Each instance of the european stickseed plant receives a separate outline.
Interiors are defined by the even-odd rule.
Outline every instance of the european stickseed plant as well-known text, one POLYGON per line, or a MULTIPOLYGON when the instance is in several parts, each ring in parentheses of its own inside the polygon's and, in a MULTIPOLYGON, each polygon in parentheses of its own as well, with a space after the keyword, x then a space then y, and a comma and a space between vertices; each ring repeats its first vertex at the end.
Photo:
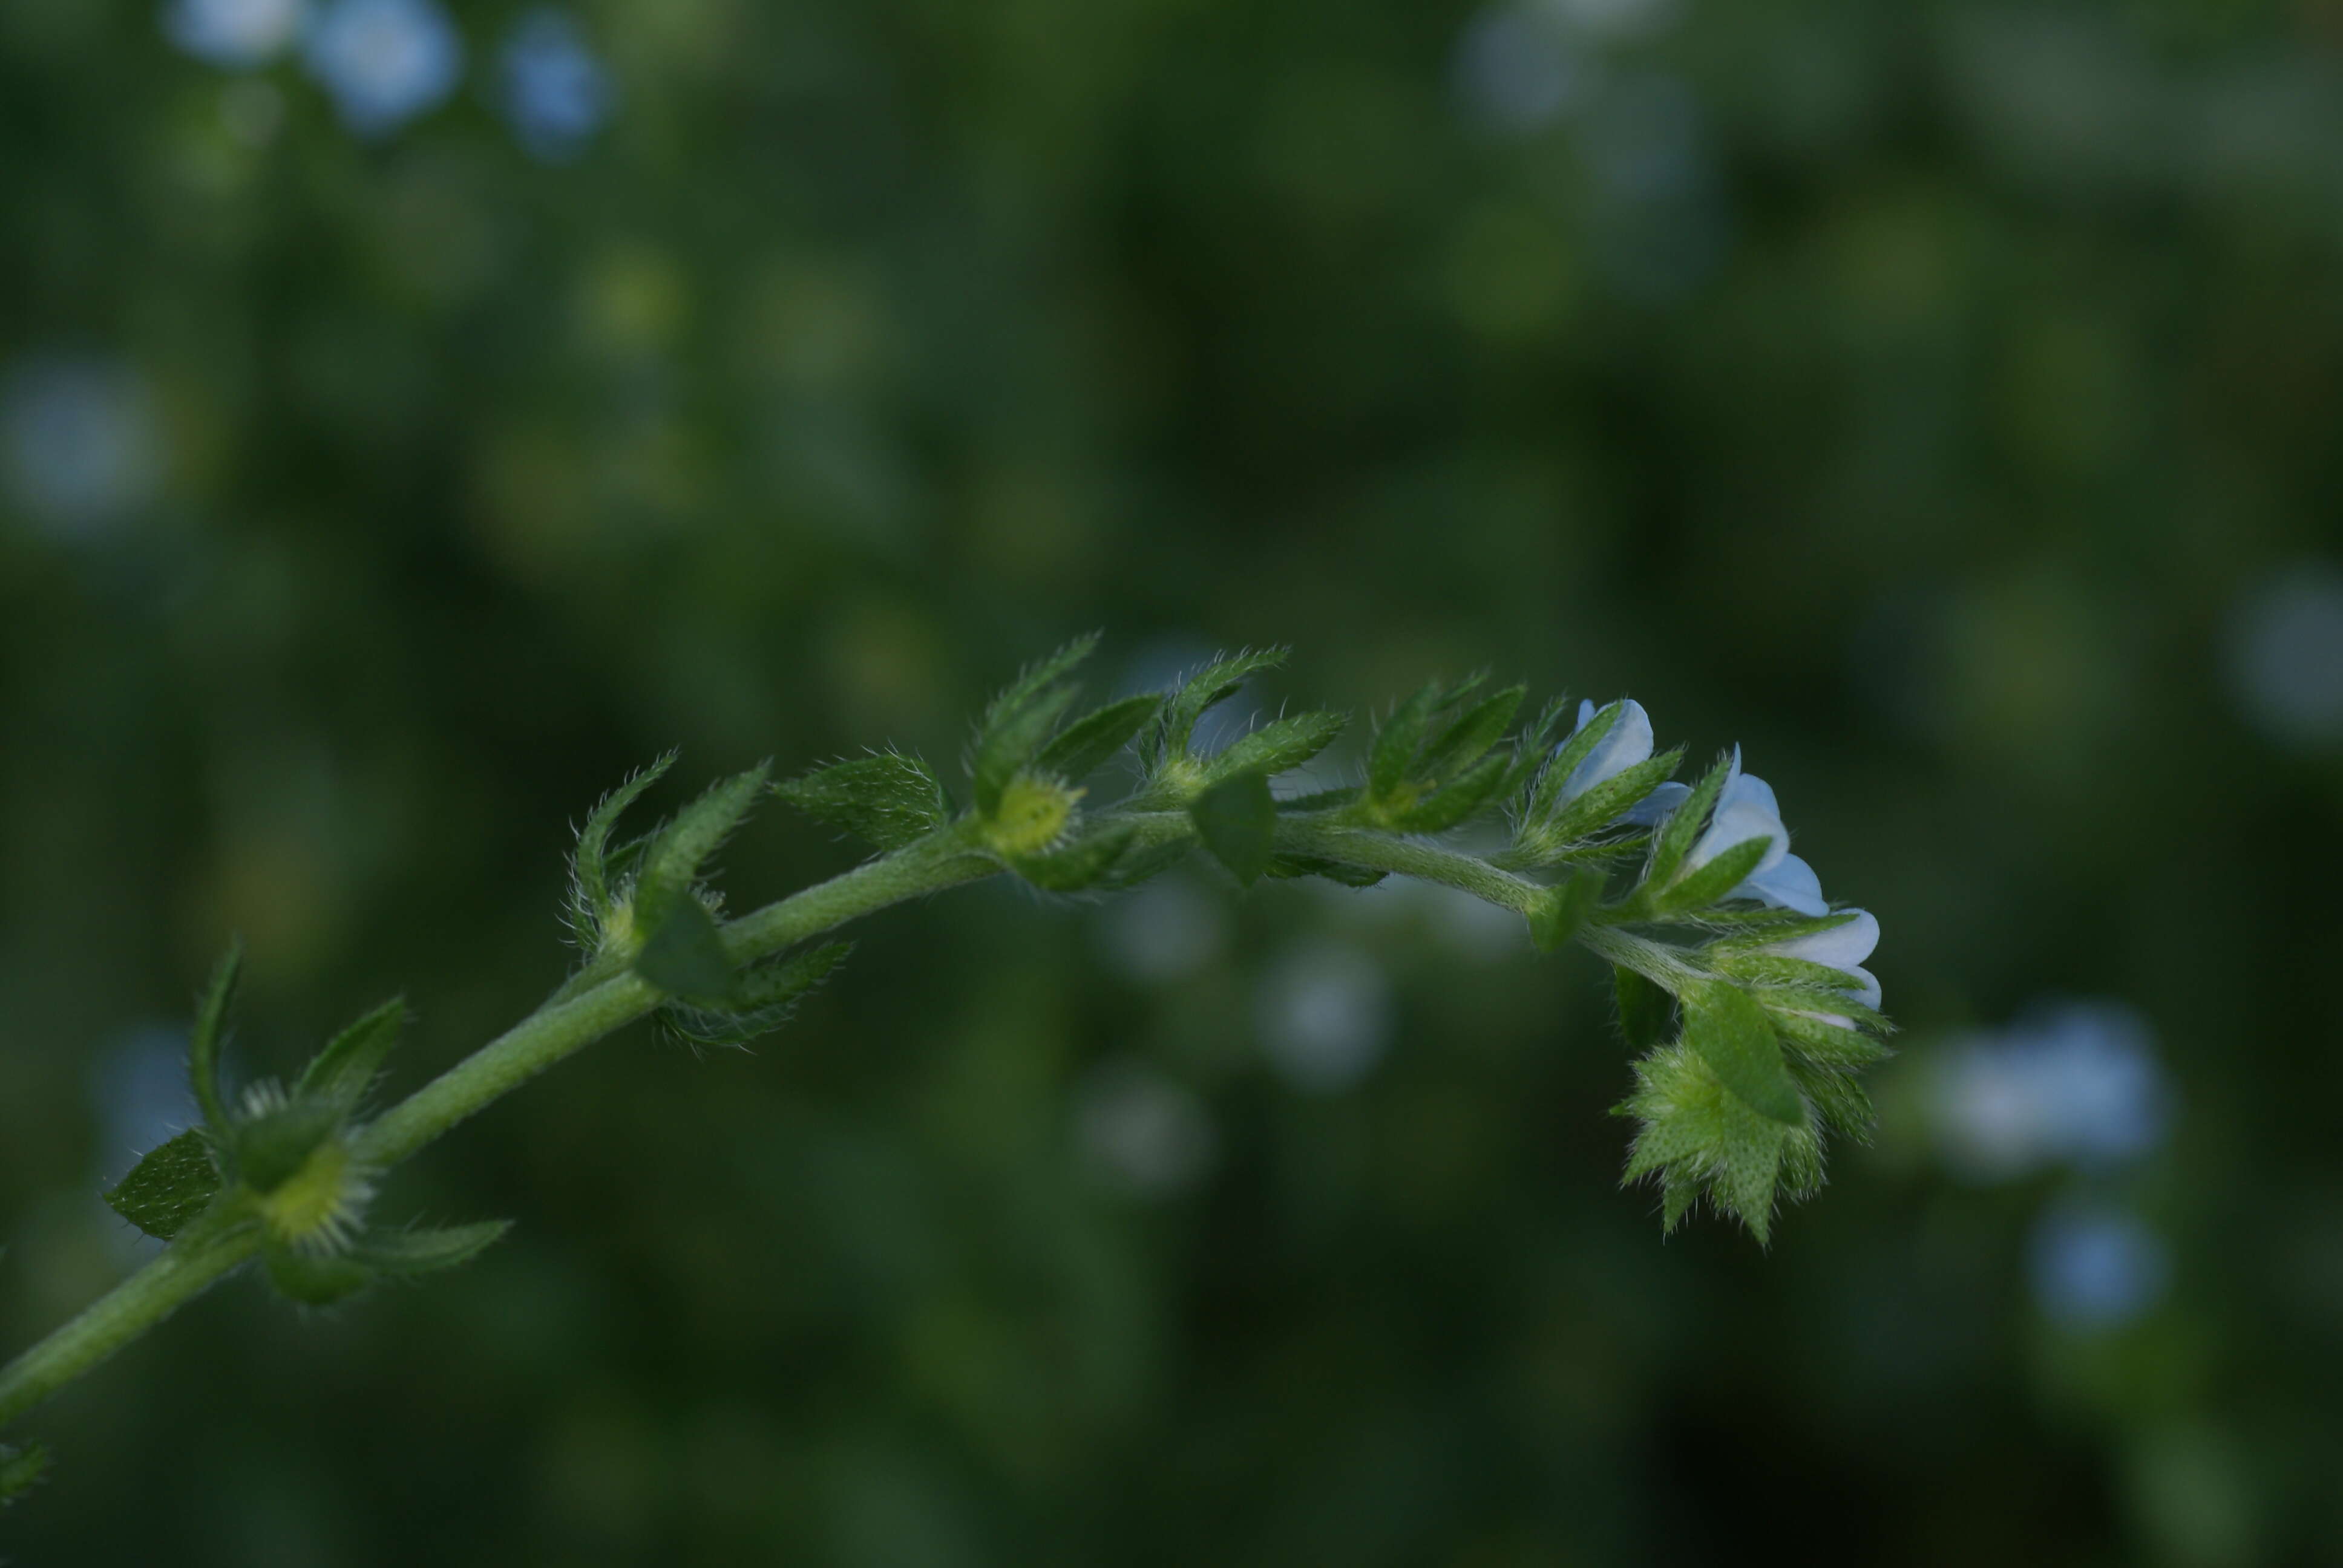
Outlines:
MULTIPOLYGON (((605 798, 578 832, 568 917, 582 958, 574 975, 535 1012, 403 1101, 377 1111, 368 1101, 404 1019, 397 1000, 368 1012, 324 1046, 295 1082, 224 1086, 219 1067, 238 970, 231 950, 201 998, 188 1061, 202 1122, 153 1150, 106 1200, 166 1249, 108 1294, 0 1371, 0 1425, 14 1421, 210 1286, 256 1260, 272 1288, 300 1304, 336 1303, 385 1277, 411 1277, 461 1264, 503 1234, 502 1221, 429 1230, 385 1221, 372 1208, 380 1178, 456 1124, 587 1045, 650 1014, 695 1042, 739 1043, 778 1027, 850 951, 819 938, 864 914, 957 885, 1006 873, 1053 894, 1123 890, 1201 850, 1237 879, 1317 877, 1360 888, 1396 873, 1455 888, 1523 916, 1541 950, 1580 944, 1610 965, 1634 1083, 1617 1112, 1635 1121, 1624 1178, 1655 1182, 1669 1230, 1703 1199, 1766 1241, 1779 1197, 1804 1198, 1821 1184, 1825 1131, 1862 1138, 1871 1112, 1855 1074, 1884 1053, 1879 985, 1862 967, 1879 934, 1870 913, 1827 903, 1812 867, 1793 854, 1773 791, 1728 752, 1691 784, 1669 782, 1682 753, 1656 755, 1648 715, 1634 701, 1545 709, 1516 731, 1525 689, 1433 683, 1400 703, 1375 730, 1362 783, 1281 798, 1272 782, 1324 751, 1347 724, 1333 711, 1283 716, 1208 754, 1194 746, 1199 719, 1283 655, 1271 650, 1221 659, 1166 694, 1131 697, 1071 719, 1086 638, 1028 669, 985 710, 970 753, 964 806, 919 759, 892 751, 843 760, 775 785, 761 768, 719 782, 659 828, 621 838, 619 819, 673 760, 664 757, 605 798), (840 876, 729 920, 708 879, 715 852, 767 793, 873 845, 875 856, 840 876), (1090 789, 1126 750, 1136 750, 1137 786, 1112 806, 1094 805, 1090 789), (1496 819, 1510 829, 1502 850, 1472 854, 1443 839, 1496 819)), ((0 1451, 0 1500, 22 1493, 46 1464, 38 1444, 0 1451)))

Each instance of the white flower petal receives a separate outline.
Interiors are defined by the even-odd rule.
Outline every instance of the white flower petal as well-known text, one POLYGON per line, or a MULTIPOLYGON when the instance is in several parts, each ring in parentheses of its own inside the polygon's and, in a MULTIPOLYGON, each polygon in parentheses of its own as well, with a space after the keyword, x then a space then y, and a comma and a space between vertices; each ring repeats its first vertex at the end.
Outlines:
POLYGON ((1778 867, 1788 854, 1788 832, 1777 815, 1757 801, 1745 799, 1719 804, 1708 829, 1686 858, 1686 869, 1698 869, 1728 849, 1755 839, 1768 839, 1768 848, 1751 875, 1751 880, 1778 867))
POLYGON ((1621 821, 1641 826, 1655 826, 1666 818, 1692 792, 1689 785, 1672 781, 1660 784, 1643 800, 1622 814, 1621 821))
POLYGON ((1866 970, 1858 965, 1847 967, 1847 971, 1858 983, 1850 989, 1855 1000, 1865 1006, 1875 1010, 1880 1007, 1883 998, 1880 981, 1866 970))
POLYGON ((1771 906, 1790 909, 1803 914, 1817 917, 1829 913, 1828 904, 1822 895, 1818 876, 1803 858, 1785 853, 1773 866, 1765 867, 1744 881, 1732 896, 1756 898, 1771 906))
MULTIPOLYGON (((1855 970, 1875 952, 1880 935, 1878 920, 1868 910, 1849 911, 1856 918, 1835 929, 1767 945, 1765 950, 1842 970, 1855 970)), ((1796 857, 1785 857, 1784 867, 1796 857)), ((1804 868, 1807 864, 1798 859, 1797 864, 1804 868)), ((1776 878, 1784 868, 1775 868, 1776 878)))
MULTIPOLYGON (((1647 714, 1640 704, 1630 698, 1622 703, 1620 712, 1608 731, 1574 769, 1561 789, 1558 799, 1566 803, 1629 768, 1649 759, 1654 749, 1654 732, 1647 714)), ((1581 724, 1582 729, 1588 716, 1584 716, 1581 724)))

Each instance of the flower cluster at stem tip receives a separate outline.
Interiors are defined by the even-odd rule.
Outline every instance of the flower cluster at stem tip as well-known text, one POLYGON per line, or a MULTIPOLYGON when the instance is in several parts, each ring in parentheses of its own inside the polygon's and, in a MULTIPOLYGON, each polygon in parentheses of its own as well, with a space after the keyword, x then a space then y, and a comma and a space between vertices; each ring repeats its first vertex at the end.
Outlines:
MULTIPOLYGON (((239 958, 232 950, 200 1004, 188 1061, 202 1123, 153 1150, 106 1199, 126 1220, 171 1244, 163 1256, 0 1372, 0 1423, 14 1419, 217 1280, 256 1259, 278 1292, 307 1306, 341 1302, 381 1279, 411 1277, 465 1262, 503 1234, 501 1221, 429 1229, 379 1224, 373 1201, 379 1178, 454 1125, 592 1041, 649 1015, 695 1044, 738 1044, 779 1027, 850 951, 821 937, 851 920, 960 884, 1006 873, 1048 893, 1111 893, 1201 854, 1243 887, 1267 879, 1319 879, 1355 889, 1397 874, 1446 885, 1523 918, 1541 950, 1581 946, 1609 965, 1634 1083, 1615 1112, 1635 1122, 1624 1178, 1656 1184, 1667 1229, 1704 1201, 1768 1241, 1779 1202, 1820 1186, 1825 1134, 1865 1138, 1872 1117, 1859 1073, 1886 1052, 1879 983, 1865 967, 1880 936, 1871 913, 1828 903, 1813 867, 1793 853, 1774 791, 1730 750, 1693 781, 1674 781, 1682 751, 1656 753, 1652 720, 1637 701, 1550 703, 1525 717, 1526 687, 1433 681, 1395 705, 1373 729, 1350 783, 1302 791, 1272 787, 1336 744, 1350 720, 1336 711, 1286 712, 1236 733, 1200 720, 1285 657, 1280 648, 1222 657, 1171 687, 1077 712, 1075 671, 1096 644, 1085 638, 1026 669, 986 708, 955 791, 920 758, 891 750, 839 760, 774 784, 763 765, 717 782, 649 832, 621 837, 619 820, 674 763, 665 756, 606 796, 578 831, 568 916, 582 957, 569 980, 536 1012, 387 1111, 369 1103, 405 1013, 394 1000, 327 1042, 293 1082, 226 1093, 219 1067, 239 958), (771 796, 870 845, 874 855, 841 875, 731 920, 711 881, 717 852, 756 804, 771 796)), ((0 1503, 39 1473, 39 1451, 0 1449, 0 1503)))

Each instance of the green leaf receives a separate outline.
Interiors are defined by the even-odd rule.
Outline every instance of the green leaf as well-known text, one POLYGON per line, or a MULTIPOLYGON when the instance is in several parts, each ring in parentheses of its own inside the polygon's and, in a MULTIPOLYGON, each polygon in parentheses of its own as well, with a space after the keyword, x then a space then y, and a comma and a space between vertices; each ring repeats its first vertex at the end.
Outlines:
POLYGON ((406 1022, 406 1006, 403 999, 393 999, 354 1022, 323 1048, 306 1068, 297 1086, 296 1097, 325 1100, 338 1105, 345 1115, 356 1111, 375 1081, 406 1022))
POLYGON ((1554 745, 1554 737, 1568 709, 1565 700, 1558 698, 1549 701, 1534 722, 1525 727, 1513 744, 1513 761, 1498 793, 1509 801, 1523 792, 1533 779, 1538 777, 1554 745))
POLYGON ((216 1195, 222 1183, 207 1139, 200 1130, 188 1129, 146 1153, 124 1180, 104 1196, 114 1210, 147 1234, 167 1241, 206 1209, 216 1195))
POLYGON ((1219 658, 1188 679, 1165 706, 1159 739, 1151 748, 1148 760, 1151 769, 1167 755, 1182 755, 1188 749, 1196 724, 1206 711, 1236 694, 1252 675, 1283 665, 1291 651, 1282 646, 1257 650, 1246 650, 1219 658))
POLYGON ((1625 769, 1563 806, 1540 826, 1543 833, 1564 844, 1574 844, 1615 824, 1622 815, 1641 802, 1674 772, 1683 756, 1680 750, 1673 750, 1625 769))
MULTIPOLYGON (((1518 685, 1496 692, 1463 714, 1426 749, 1416 770, 1419 777, 1435 784, 1447 780, 1484 758, 1510 727, 1526 694, 1526 685, 1518 685)), ((1511 758, 1507 757, 1505 771, 1510 769, 1511 758)))
POLYGON ((1405 784, 1427 729, 1442 699, 1442 686, 1435 680, 1403 700, 1378 729, 1370 754, 1367 791, 1369 799, 1379 802, 1391 800, 1405 784))
POLYGON ((1129 698, 1097 709, 1071 724, 1036 755, 1033 766, 1039 770, 1076 782, 1109 761, 1159 714, 1166 699, 1158 694, 1129 698))
POLYGON ((713 914, 697 898, 688 896, 674 903, 648 932, 632 965, 634 971, 645 980, 670 995, 729 1002, 736 998, 737 972, 713 914))
POLYGON ((1556 951, 1574 939, 1600 900, 1604 879, 1596 873, 1579 873, 1548 889, 1527 917, 1534 940, 1541 951, 1556 951))
POLYGON ((374 1271, 391 1277, 409 1278, 454 1268, 470 1261, 509 1231, 511 1221, 495 1221, 452 1227, 421 1227, 370 1233, 355 1251, 354 1256, 374 1271))
POLYGON ((280 1097, 272 1108, 246 1115, 233 1125, 226 1139, 227 1169, 236 1178, 256 1191, 271 1192, 302 1170, 314 1151, 340 1131, 347 1116, 341 1108, 327 1101, 297 1098, 287 1101, 280 1097))
POLYGON ((883 851, 900 849, 949 824, 950 812, 942 785, 930 769, 918 759, 893 751, 841 761, 774 786, 775 793, 792 806, 834 828, 863 839, 883 851))
POLYGON ((303 1305, 323 1307, 344 1301, 372 1282, 376 1271, 352 1255, 320 1255, 305 1252, 271 1239, 262 1242, 263 1264, 271 1284, 286 1297, 303 1305))
POLYGON ((1725 752, 1693 789, 1688 797, 1680 803, 1657 831, 1644 882, 1648 888, 1663 888, 1672 879, 1703 829, 1730 772, 1733 754, 1725 752))
POLYGON ((1360 798, 1362 790, 1356 786, 1344 786, 1282 798, 1276 801, 1277 809, 1281 813, 1300 814, 1333 810, 1354 804, 1360 798))
POLYGON ((799 1001, 820 985, 851 952, 853 943, 840 942, 809 949, 754 967, 740 978, 737 1000, 728 1006, 714 1008, 670 1003, 662 1020, 675 1034, 695 1044, 715 1047, 740 1047, 783 1026, 793 1015, 799 1001))
POLYGON ((1073 700, 1076 691, 1064 678, 1094 650, 1098 638, 1093 633, 1074 640, 1050 657, 1028 668, 990 704, 980 724, 970 767, 978 813, 990 820, 998 810, 1002 791, 1011 779, 1031 762, 1073 700))
POLYGON ((608 793, 595 808, 579 831, 573 857, 573 921, 581 940, 595 944, 613 906, 608 853, 609 837, 622 813, 674 765, 678 754, 670 749, 608 793))
POLYGON ((656 927, 664 921, 672 907, 697 901, 691 890, 707 860, 731 833, 766 788, 769 765, 760 765, 714 784, 659 830, 643 852, 635 900, 637 923, 656 927))
POLYGON ((1445 830, 1464 821, 1493 801, 1509 769, 1510 759, 1503 755, 1485 755, 1436 793, 1409 808, 1388 813, 1388 825, 1403 832, 1433 833, 1445 830))
POLYGON ((1597 710, 1563 743, 1540 773, 1526 807, 1525 818, 1532 821, 1543 821, 1556 809, 1561 790, 1572 773, 1622 719, 1624 701, 1615 701, 1597 710))
POLYGON ((1071 892, 1092 888, 1117 864, 1136 834, 1136 827, 1125 826, 1097 830, 1061 849, 1043 855, 1011 857, 1010 866, 1032 885, 1049 891, 1071 892))
POLYGON ((1202 791, 1189 805, 1190 815, 1204 845, 1242 883, 1249 886, 1267 871, 1272 856, 1277 811, 1265 778, 1258 774, 1242 774, 1224 779, 1202 791))
POLYGON ((1642 1121, 1624 1177, 1628 1182, 1654 1174, 1662 1180, 1669 1225, 1680 1221, 1696 1192, 1704 1190, 1721 1211, 1739 1218, 1763 1244, 1768 1241, 1777 1191, 1800 1197, 1820 1183, 1819 1146, 1809 1129, 1785 1126, 1761 1114, 1721 1081, 1707 1060, 1684 1043, 1663 1046, 1635 1063, 1636 1089, 1614 1112, 1642 1121))
POLYGON ((1630 1048, 1640 1052, 1654 1049, 1669 1037, 1674 1028, 1674 999, 1668 990, 1634 970, 1614 965, 1614 977, 1622 1034, 1630 1048))
POLYGON ((1727 1089, 1761 1115, 1786 1126, 1804 1128, 1806 1122, 1805 1108, 1785 1065, 1778 1038, 1764 1009, 1737 986, 1709 983, 1685 995, 1684 1039, 1727 1089))
POLYGON ((1774 845, 1772 838, 1762 836, 1732 846, 1717 853, 1715 858, 1659 891, 1654 907, 1672 913, 1702 909, 1726 897, 1754 872, 1774 845))
POLYGON ((1031 762, 1077 694, 1069 685, 1046 691, 987 728, 980 739, 972 767, 973 795, 978 812, 989 820, 998 813, 1007 784, 1031 762))
POLYGON ((22 1448, 0 1445, 0 1508, 11 1504, 45 1479, 52 1457, 45 1444, 34 1443, 22 1448))
POLYGON ((1281 879, 1296 879, 1315 875, 1353 889, 1373 887, 1385 879, 1389 872, 1304 854, 1280 852, 1273 855, 1266 871, 1267 876, 1281 879))
POLYGON ((1337 739, 1348 723, 1348 715, 1326 710, 1313 710, 1265 723, 1236 740, 1212 760, 1210 776, 1215 779, 1243 772, 1258 772, 1265 778, 1282 773, 1309 761, 1337 739))
POLYGON ((188 1069, 194 1095, 208 1126, 224 1131, 230 1122, 219 1088, 220 1056, 225 1043, 242 961, 241 941, 233 940, 215 969, 199 1008, 191 1038, 188 1069))

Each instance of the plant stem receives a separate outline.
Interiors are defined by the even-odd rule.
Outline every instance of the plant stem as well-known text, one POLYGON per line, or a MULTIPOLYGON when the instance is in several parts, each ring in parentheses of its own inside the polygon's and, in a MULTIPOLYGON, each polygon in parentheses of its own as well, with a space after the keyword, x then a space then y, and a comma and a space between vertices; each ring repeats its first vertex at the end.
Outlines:
POLYGON ((1542 885, 1493 867, 1483 859, 1417 840, 1313 820, 1308 814, 1282 814, 1276 826, 1276 840, 1280 848, 1349 864, 1405 875, 1458 889, 1498 906, 1526 914, 1545 891, 1542 885))
MULTIPOLYGON (((356 1157, 385 1170, 409 1157, 447 1130, 571 1054, 654 1010, 661 993, 627 971, 546 1005, 364 1128, 353 1141, 356 1157)), ((26 1412, 248 1260, 259 1247, 259 1228, 241 1214, 216 1212, 196 1220, 164 1252, 0 1371, 0 1426, 26 1412)), ((994 874, 999 866, 946 837, 882 858, 758 910, 724 928, 729 949, 742 963, 762 958, 849 920, 904 900, 994 874)))
POLYGON ((0 1425, 15 1420, 156 1325, 186 1302, 250 1258, 258 1246, 258 1225, 237 1215, 206 1215, 197 1220, 166 1250, 85 1310, 0 1370, 0 1425))

